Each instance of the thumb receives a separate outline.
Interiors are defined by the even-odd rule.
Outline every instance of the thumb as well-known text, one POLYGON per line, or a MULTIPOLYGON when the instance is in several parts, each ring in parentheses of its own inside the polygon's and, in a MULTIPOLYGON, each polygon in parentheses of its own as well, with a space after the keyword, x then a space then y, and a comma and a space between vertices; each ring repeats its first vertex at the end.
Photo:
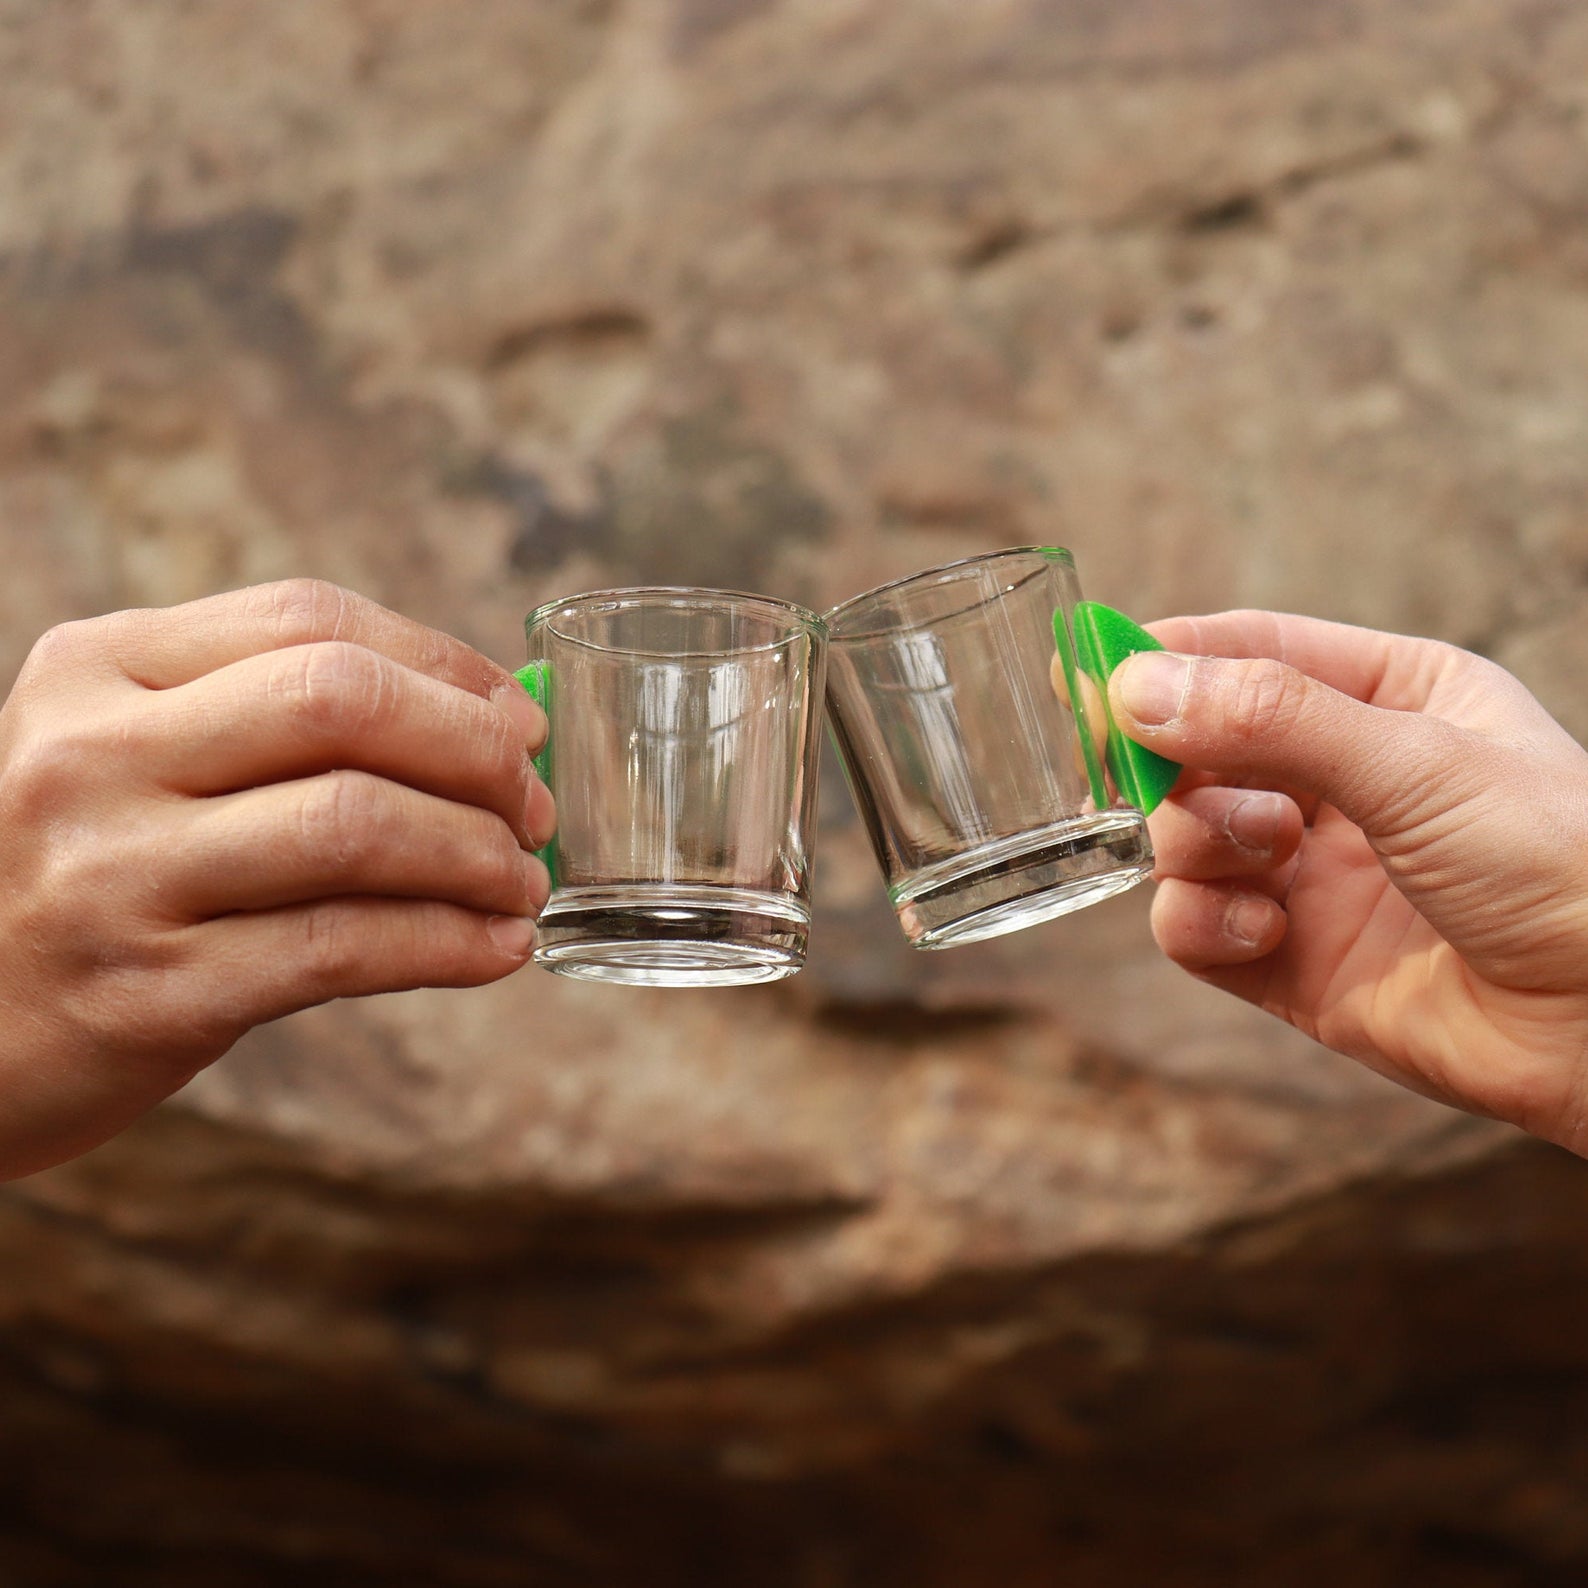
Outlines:
POLYGON ((1366 704, 1272 659, 1239 660, 1148 651, 1125 660, 1110 679, 1110 704, 1119 727, 1134 740, 1169 758, 1229 780, 1296 789, 1320 797, 1369 834, 1382 834, 1415 823, 1427 815, 1430 794, 1440 806, 1460 794, 1451 784, 1466 781, 1457 775, 1471 759, 1469 736, 1453 724, 1417 712, 1391 710, 1366 704))

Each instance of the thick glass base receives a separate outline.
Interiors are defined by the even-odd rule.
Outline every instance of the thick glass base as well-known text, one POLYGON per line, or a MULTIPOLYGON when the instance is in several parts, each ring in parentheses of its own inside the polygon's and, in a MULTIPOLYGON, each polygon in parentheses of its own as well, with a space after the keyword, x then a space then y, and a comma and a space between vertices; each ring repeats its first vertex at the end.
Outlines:
POLYGON ((656 883, 559 889, 540 918, 535 962, 554 973, 583 980, 640 986, 719 987, 771 982, 794 974, 804 965, 809 921, 807 906, 784 895, 731 887, 656 883))
POLYGON ((1129 889, 1150 875, 1154 861, 1144 817, 1131 809, 1078 818, 983 846, 915 873, 891 892, 900 923, 914 948, 937 949, 982 941, 1064 915, 1129 889))

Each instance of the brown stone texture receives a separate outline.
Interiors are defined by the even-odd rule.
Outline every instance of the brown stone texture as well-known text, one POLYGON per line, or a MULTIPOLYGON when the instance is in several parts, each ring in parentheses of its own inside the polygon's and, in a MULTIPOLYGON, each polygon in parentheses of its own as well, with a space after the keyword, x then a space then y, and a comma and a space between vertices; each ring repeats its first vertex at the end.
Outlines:
MULTIPOLYGON (((700 581, 826 603, 910 568, 1006 544, 1071 544, 1090 593, 1144 616, 1252 603, 1440 635, 1513 665, 1578 734, 1588 724, 1588 8, 1569 0, 0 0, 0 669, 53 621, 303 572, 336 579, 513 661, 522 614, 540 599, 602 583, 700 581)), ((1180 976, 1153 951, 1140 895, 985 947, 913 956, 896 933, 842 784, 827 766, 813 963, 781 987, 708 994, 581 989, 530 970, 494 988, 331 1006, 260 1031, 148 1121, 86 1160, 0 1191, 0 1586, 748 1585, 779 1588, 1581 1583, 1588 1561, 1588 1178, 1574 1159, 1417 1100, 1180 976)))

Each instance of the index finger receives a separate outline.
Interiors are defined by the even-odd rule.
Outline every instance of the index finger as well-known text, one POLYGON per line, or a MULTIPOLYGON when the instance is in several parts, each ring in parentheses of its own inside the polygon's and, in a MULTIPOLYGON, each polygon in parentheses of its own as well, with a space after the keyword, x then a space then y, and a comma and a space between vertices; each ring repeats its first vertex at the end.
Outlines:
POLYGON ((348 642, 374 650, 403 665, 488 699, 505 690, 523 696, 511 673, 461 641, 390 610, 369 599, 323 580, 295 579, 228 592, 167 609, 134 609, 101 619, 106 658, 131 680, 149 689, 175 688, 255 655, 326 641, 348 642))
POLYGON ((1360 702, 1398 710, 1428 710, 1439 684, 1467 654, 1443 642, 1416 638, 1299 615, 1257 610, 1239 610, 1204 616, 1178 616, 1145 625, 1169 650, 1241 660, 1266 658, 1279 661, 1360 702))

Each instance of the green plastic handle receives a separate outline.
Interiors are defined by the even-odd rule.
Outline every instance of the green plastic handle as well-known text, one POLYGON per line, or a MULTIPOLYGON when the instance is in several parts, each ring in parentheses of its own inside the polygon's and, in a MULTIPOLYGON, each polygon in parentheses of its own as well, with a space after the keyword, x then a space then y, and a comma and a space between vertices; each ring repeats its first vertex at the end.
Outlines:
POLYGON ((1136 743, 1118 729, 1108 704, 1108 681, 1114 670, 1130 655, 1163 648, 1149 633, 1119 612, 1098 602, 1078 602, 1072 614, 1073 642, 1062 611, 1054 615, 1054 632, 1077 720, 1094 799, 1101 810, 1108 802, 1096 751, 1087 727, 1076 675, 1081 671, 1095 683, 1105 716, 1107 768, 1116 789, 1132 805, 1149 815, 1172 789, 1182 768, 1176 763, 1136 743))
MULTIPOLYGON (((520 668, 513 674, 525 690, 548 715, 549 721, 548 694, 550 679, 550 665, 543 661, 535 661, 520 668)), ((548 845, 536 852, 547 866, 553 888, 558 885, 558 844, 555 835, 548 845)), ((537 776, 549 786, 551 769, 551 749, 549 737, 532 761, 537 776)))

